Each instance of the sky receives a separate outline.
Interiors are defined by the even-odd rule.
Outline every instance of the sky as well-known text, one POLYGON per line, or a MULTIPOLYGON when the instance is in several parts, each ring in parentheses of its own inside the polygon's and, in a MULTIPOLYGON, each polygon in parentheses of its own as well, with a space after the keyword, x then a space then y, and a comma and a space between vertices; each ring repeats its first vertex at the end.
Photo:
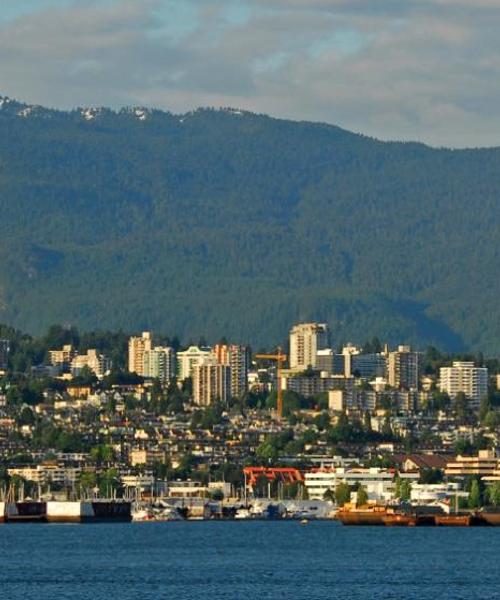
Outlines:
POLYGON ((500 0, 0 0, 0 94, 29 103, 65 109, 81 106, 147 106, 183 113, 200 106, 235 107, 283 118, 326 122, 381 139, 418 140, 435 146, 468 147, 500 145, 500 0))

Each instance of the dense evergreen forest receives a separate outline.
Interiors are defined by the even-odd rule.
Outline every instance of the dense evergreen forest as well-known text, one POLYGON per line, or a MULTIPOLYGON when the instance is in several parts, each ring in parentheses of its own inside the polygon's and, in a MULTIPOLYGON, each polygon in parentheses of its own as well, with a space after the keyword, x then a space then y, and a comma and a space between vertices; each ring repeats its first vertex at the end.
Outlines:
POLYGON ((481 350, 488 354, 500 353, 500 280, 497 275, 500 252, 500 149, 455 150, 433 149, 417 143, 384 143, 328 125, 288 121, 231 110, 200 110, 183 115, 133 109, 60 112, 4 99, 0 99, 0 320, 38 335, 55 321, 82 328, 131 331, 149 328, 197 340, 201 334, 210 342, 223 336, 259 347, 283 341, 292 322, 311 319, 330 322, 334 346, 343 341, 361 342, 376 334, 392 343, 433 344, 446 350, 481 350))

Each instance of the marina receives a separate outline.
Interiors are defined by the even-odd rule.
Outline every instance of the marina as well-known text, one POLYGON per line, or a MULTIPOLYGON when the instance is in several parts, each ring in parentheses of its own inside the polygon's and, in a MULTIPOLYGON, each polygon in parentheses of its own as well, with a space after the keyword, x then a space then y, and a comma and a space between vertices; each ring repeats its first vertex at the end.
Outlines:
POLYGON ((420 507, 414 506, 369 505, 358 507, 349 504, 337 510, 329 501, 275 501, 263 498, 255 499, 250 503, 205 501, 198 499, 172 499, 166 498, 148 502, 119 499, 102 499, 71 501, 39 501, 27 499, 20 501, 0 501, 0 523, 92 523, 131 522, 206 521, 215 520, 245 522, 250 520, 269 521, 297 521, 305 524, 311 521, 338 521, 344 526, 407 527, 455 527, 500 526, 500 511, 492 508, 454 512, 446 512, 435 506, 420 507))
POLYGON ((344 527, 335 520, 310 520, 306 525, 290 520, 273 521, 251 520, 231 521, 211 520, 194 522, 184 521, 149 523, 104 523, 94 526, 59 524, 43 524, 7 525, 0 528, 0 549, 3 559, 0 582, 3 597, 13 600, 33 600, 43 598, 61 598, 106 600, 114 596, 122 600, 168 598, 204 599, 211 596, 223 600, 239 598, 259 598, 263 600, 292 597, 298 600, 329 600, 340 597, 358 600, 401 598, 412 600, 434 597, 444 600, 492 600, 498 597, 497 555, 500 550, 500 538, 496 529, 485 527, 452 528, 404 527, 344 527))

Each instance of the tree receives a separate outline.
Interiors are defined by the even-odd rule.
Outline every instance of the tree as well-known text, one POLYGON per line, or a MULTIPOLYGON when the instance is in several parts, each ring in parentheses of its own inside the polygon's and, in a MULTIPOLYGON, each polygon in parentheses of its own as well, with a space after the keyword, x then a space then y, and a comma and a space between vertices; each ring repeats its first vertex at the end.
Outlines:
POLYGON ((97 478, 95 472, 91 471, 84 471, 80 473, 79 481, 79 485, 80 491, 83 496, 92 496, 93 490, 97 484, 97 478))
POLYGON ((478 415, 480 423, 484 424, 486 417, 490 411, 491 411, 492 407, 490 400, 488 396, 486 396, 481 399, 479 411, 478 415))
POLYGON ((455 397, 453 403, 453 410, 455 417, 460 424, 466 423, 468 403, 466 396, 463 392, 459 392, 455 397))
POLYGON ((31 408, 24 406, 19 416, 18 420, 18 424, 19 426, 28 425, 34 425, 36 421, 35 415, 34 414, 31 408))
POLYGON ((371 416, 369 411, 366 411, 363 416, 363 423, 365 431, 368 433, 372 431, 371 416))
POLYGON ((411 497, 411 482, 407 479, 403 479, 402 481, 401 479, 400 499, 403 501, 409 501, 411 497))
POLYGON ((90 452, 91 457, 95 463, 99 465, 103 463, 110 462, 113 457, 113 449, 109 445, 104 444, 93 447, 90 452))
POLYGON ((468 503, 470 508, 479 508, 481 504, 481 498, 480 489, 478 481, 474 479, 471 484, 469 495, 468 503))
POLYGON ((419 483, 426 484, 435 484, 443 482, 443 472, 439 469, 434 469, 424 469, 420 471, 420 476, 419 483))
POLYGON ((224 498, 224 494, 222 489, 218 488, 217 489, 211 490, 210 493, 210 498, 215 501, 222 501, 224 498))
POLYGON ((499 427, 500 423, 500 418, 498 412, 491 410, 487 412, 484 418, 483 425, 493 432, 499 427))
POLYGON ((88 386, 92 387, 97 383, 98 379, 94 372, 86 364, 80 371, 77 376, 73 377, 72 384, 76 386, 82 386, 80 387, 88 386))
POLYGON ((488 487, 487 492, 487 496, 490 503, 494 506, 500 506, 500 482, 497 481, 488 487))
POLYGON ((116 491, 120 488, 120 478, 118 470, 115 468, 110 468, 103 473, 99 478, 99 491, 102 496, 109 498, 114 496, 116 491))
POLYGON ((359 484, 357 490, 357 497, 356 506, 360 507, 366 505, 368 502, 368 495, 366 490, 362 484, 359 484))
POLYGON ((347 483, 339 483, 335 489, 335 499, 338 506, 341 507, 350 501, 351 493, 350 487, 347 483))
POLYGON ((324 411, 317 415, 314 419, 314 423, 318 428, 321 431, 325 430, 329 427, 330 423, 330 417, 328 413, 329 412, 324 411))
POLYGON ((265 442, 261 443, 258 447, 256 451, 256 455, 262 462, 269 463, 273 463, 277 460, 278 452, 276 448, 269 440, 265 442))

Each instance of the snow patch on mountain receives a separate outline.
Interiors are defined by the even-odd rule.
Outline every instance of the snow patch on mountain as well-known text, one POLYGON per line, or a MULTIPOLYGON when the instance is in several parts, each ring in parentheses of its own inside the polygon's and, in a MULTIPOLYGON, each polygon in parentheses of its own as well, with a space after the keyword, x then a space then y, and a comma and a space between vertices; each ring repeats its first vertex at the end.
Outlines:
POLYGON ((8 97, 4 97, 0 96, 0 109, 4 108, 6 106, 13 101, 8 97))
POLYGON ((101 113, 101 109, 99 108, 85 108, 80 110, 80 113, 82 116, 86 121, 90 121, 96 118, 101 113))
POLYGON ((30 116, 33 112, 35 108, 34 106, 28 106, 22 109, 23 110, 18 111, 17 115, 21 117, 26 118, 30 116))

